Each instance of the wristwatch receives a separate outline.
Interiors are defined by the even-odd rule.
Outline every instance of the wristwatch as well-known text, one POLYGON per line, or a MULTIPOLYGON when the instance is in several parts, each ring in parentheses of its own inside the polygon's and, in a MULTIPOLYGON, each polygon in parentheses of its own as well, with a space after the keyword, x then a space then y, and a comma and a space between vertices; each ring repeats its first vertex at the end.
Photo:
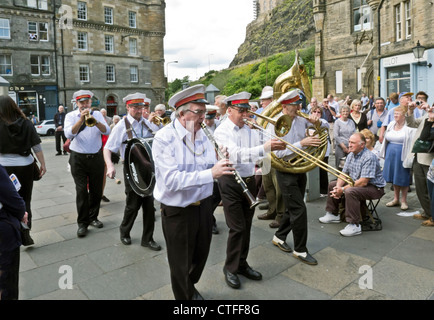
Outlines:
POLYGON ((346 188, 342 187, 341 186, 343 194, 345 194, 345 189, 346 188))

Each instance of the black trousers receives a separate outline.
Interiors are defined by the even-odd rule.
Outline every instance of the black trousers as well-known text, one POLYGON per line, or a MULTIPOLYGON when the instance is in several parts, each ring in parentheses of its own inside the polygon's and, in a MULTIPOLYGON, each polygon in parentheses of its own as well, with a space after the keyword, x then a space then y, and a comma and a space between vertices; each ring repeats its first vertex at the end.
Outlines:
POLYGON ((308 233, 307 224, 307 211, 304 199, 307 181, 307 177, 305 173, 299 174, 295 174, 278 171, 276 169, 276 175, 285 205, 286 210, 285 211, 279 227, 275 234, 275 236, 281 240, 286 241, 287 236, 292 229, 294 242, 294 250, 298 252, 307 252, 306 246, 308 233))
POLYGON ((162 227, 167 249, 167 253, 171 277, 172 290, 176 300, 191 300, 194 292, 194 284, 198 282, 205 266, 209 252, 212 236, 212 196, 200 201, 200 206, 189 206, 185 208, 180 207, 168 206, 161 204, 162 227))
MULTIPOLYGON (((251 227, 255 209, 250 209, 250 205, 243 193, 241 185, 237 182, 232 174, 227 176, 223 176, 218 179, 220 192, 222 199, 226 223, 229 229, 229 234, 227 242, 225 268, 230 272, 236 274, 240 268, 244 268, 248 267, 247 258, 249 250, 251 227)), ((244 179, 250 192, 256 198, 256 184, 254 176, 244 179)))
POLYGON ((124 210, 124 214, 122 222, 120 226, 120 232, 121 236, 130 236, 130 232, 133 226, 135 220, 138 214, 138 212, 142 207, 143 229, 141 243, 146 244, 153 239, 153 235, 155 222, 155 214, 154 199, 152 195, 147 197, 141 197, 134 192, 130 185, 127 181, 126 175, 124 170, 125 191, 126 197, 126 205, 124 210))
POLYGON ((62 152, 63 145, 65 142, 67 140, 63 130, 61 131, 55 131, 55 140, 56 150, 58 153, 62 152), (61 138, 63 142, 62 147, 61 145, 60 140, 61 142, 61 138))
POLYGON ((103 190, 102 190, 104 174, 104 161, 101 149, 98 153, 90 155, 71 151, 69 162, 71 167, 71 171, 76 187, 76 203, 78 215, 77 222, 80 227, 84 226, 85 227, 98 217, 103 190))
POLYGON ((19 292, 19 276, 20 254, 20 247, 18 247, 12 251, 4 252, 0 252, 0 300, 18 300, 19 292))
POLYGON ((31 204, 33 185, 33 163, 27 166, 14 166, 4 167, 9 175, 15 174, 21 184, 21 188, 18 192, 23 199, 25 203, 26 207, 26 211, 28 212, 28 225, 30 229, 32 226, 32 217, 31 204))

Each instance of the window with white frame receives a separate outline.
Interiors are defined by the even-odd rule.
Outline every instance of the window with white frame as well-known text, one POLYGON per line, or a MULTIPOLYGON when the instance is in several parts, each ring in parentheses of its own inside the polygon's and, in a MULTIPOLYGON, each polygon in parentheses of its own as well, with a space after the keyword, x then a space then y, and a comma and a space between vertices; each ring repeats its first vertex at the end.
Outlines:
POLYGON ((137 55, 137 39, 133 38, 130 38, 129 41, 129 53, 132 55, 137 55))
POLYGON ((44 75, 50 75, 50 57, 48 56, 42 56, 40 57, 41 65, 41 74, 44 75))
POLYGON ((109 82, 115 82, 115 66, 113 65, 106 65, 106 81, 109 82))
POLYGON ((108 53, 114 53, 114 36, 112 35, 105 35, 105 52, 108 53))
POLYGON ((12 56, 9 54, 0 54, 0 75, 13 75, 12 64, 12 56))
POLYGON ((90 81, 90 77, 89 66, 88 64, 80 64, 79 67, 79 80, 82 82, 88 82, 90 81))
POLYGON ((47 10, 48 8, 48 0, 27 0, 27 6, 31 8, 37 8, 43 10, 47 10))
POLYGON ((9 19, 1 18, 0 19, 0 39, 10 39, 10 23, 9 19))
POLYGON ((342 70, 338 70, 335 72, 336 82, 336 94, 344 93, 343 92, 343 85, 342 70))
POLYGON ((138 82, 138 66, 130 66, 130 81, 135 83, 138 82))
POLYGON ((109 7, 104 7, 104 16, 105 24, 109 24, 112 25, 113 23, 113 8, 109 7))
POLYGON ((128 14, 129 27, 131 28, 135 28, 137 27, 136 20, 136 12, 129 11, 128 14))
POLYGON ((39 56, 35 55, 31 55, 30 58, 31 74, 34 75, 39 75, 40 73, 40 65, 39 56))
POLYGON ((77 35, 77 41, 78 49, 81 50, 85 51, 88 49, 88 45, 87 32, 78 32, 77 35))
POLYGON ((29 21, 28 24, 28 30, 29 40, 32 41, 48 41, 48 23, 42 22, 37 22, 29 21))
POLYGON ((354 32, 373 29, 372 28, 372 16, 371 9, 369 5, 366 0, 353 0, 353 30, 354 32))
POLYGON ((404 2, 405 14, 405 33, 406 39, 411 38, 412 33, 411 24, 411 8, 410 1, 406 1, 404 2))
POLYGON ((31 55, 30 58, 31 74, 35 76, 40 74, 45 75, 50 75, 50 57, 48 56, 43 56, 31 55))
POLYGON ((87 20, 87 4, 88 3, 79 1, 77 4, 77 19, 82 20, 87 20))
POLYGON ((395 6, 395 19, 396 37, 396 41, 401 41, 402 39, 402 21, 401 8, 401 4, 399 4, 395 6))

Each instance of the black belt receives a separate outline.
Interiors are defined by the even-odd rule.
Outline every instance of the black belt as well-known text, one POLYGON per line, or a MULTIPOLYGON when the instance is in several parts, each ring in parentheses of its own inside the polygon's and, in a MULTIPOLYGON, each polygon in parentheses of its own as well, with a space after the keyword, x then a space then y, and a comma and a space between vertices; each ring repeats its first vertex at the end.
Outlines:
POLYGON ((96 153, 92 154, 89 154, 79 153, 71 150, 71 153, 73 153, 81 157, 84 157, 88 159, 92 159, 99 155, 101 152, 101 150, 96 153))
POLYGON ((254 177, 255 176, 250 176, 248 177, 242 177, 243 180, 247 183, 249 183, 254 177))

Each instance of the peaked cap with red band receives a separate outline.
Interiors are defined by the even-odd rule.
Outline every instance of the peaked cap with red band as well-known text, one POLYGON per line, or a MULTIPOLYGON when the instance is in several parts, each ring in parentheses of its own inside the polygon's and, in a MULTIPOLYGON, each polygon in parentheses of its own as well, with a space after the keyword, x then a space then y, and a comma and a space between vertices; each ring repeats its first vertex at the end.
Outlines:
POLYGON ((298 90, 292 90, 282 95, 277 101, 278 103, 287 105, 292 104, 300 104, 301 102, 301 98, 299 94, 298 90))
POLYGON ((73 95, 73 101, 82 101, 90 99, 92 99, 92 98, 94 95, 91 91, 87 90, 78 90, 80 91, 76 91, 73 95))
POLYGON ((205 98, 205 92, 206 88, 203 84, 199 84, 185 89, 177 93, 170 98, 168 102, 169 106, 176 109, 181 106, 191 102, 198 103, 208 104, 208 102, 205 98))
POLYGON ((228 107, 231 106, 235 106, 239 107, 250 108, 249 101, 251 94, 247 92, 242 92, 235 94, 228 97, 224 100, 228 107))
POLYGON ((149 98, 147 98, 145 94, 139 93, 138 92, 136 93, 127 95, 127 96, 123 98, 123 102, 128 106, 149 106, 151 101, 149 98))

